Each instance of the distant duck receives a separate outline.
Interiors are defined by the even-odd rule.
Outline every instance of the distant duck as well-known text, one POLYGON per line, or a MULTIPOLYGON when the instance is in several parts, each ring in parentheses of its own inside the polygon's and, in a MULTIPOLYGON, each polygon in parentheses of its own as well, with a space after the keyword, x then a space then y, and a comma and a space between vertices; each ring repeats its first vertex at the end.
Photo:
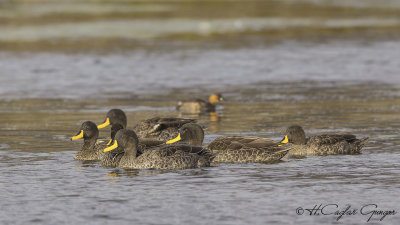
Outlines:
MULTIPOLYGON (((172 118, 164 118, 156 117, 154 118, 148 119, 140 122, 133 128, 143 145, 148 147, 152 146, 157 145, 168 140, 177 134, 177 130, 183 125, 191 122, 195 122, 195 119, 172 118)), ((107 113, 106 118, 104 123, 98 126, 99 130, 110 125, 113 127, 119 124, 124 130, 127 125, 127 118, 124 112, 120 109, 112 109, 107 113)))
POLYGON ((357 139, 355 135, 349 134, 324 134, 312 136, 307 139, 304 131, 302 127, 297 125, 294 125, 287 128, 285 135, 280 145, 288 143, 292 143, 292 149, 289 154, 292 156, 305 156, 309 155, 320 156, 328 155, 351 154, 360 154, 362 148, 366 143, 369 138, 368 137, 360 139, 357 139))
POLYGON ((204 100, 200 99, 197 99, 193 101, 179 101, 176 108, 182 113, 193 114, 195 114, 207 112, 215 112, 216 108, 216 104, 223 100, 223 98, 221 94, 217 93, 213 94, 209 97, 208 102, 204 100))
MULTIPOLYGON (((289 150, 280 146, 275 142, 269 139, 260 137, 250 136, 242 136, 234 135, 232 136, 223 136, 216 139, 205 147, 210 152, 216 154, 216 156, 213 161, 215 163, 267 163, 276 162, 286 155, 289 150)), ((186 124, 179 129, 178 137, 167 142, 168 145, 179 141, 189 145, 200 146, 204 138, 204 133, 202 129, 198 124, 190 123, 191 124, 186 124)))
POLYGON ((126 129, 119 130, 116 135, 112 146, 104 149, 104 152, 115 151, 117 155, 122 155, 119 164, 120 168, 133 169, 144 169, 148 168, 165 169, 184 169, 197 168, 203 166, 209 166, 212 160, 215 156, 204 149, 205 148, 186 145, 168 145, 156 148, 146 151, 142 155, 137 156, 138 145, 139 141, 134 131, 126 129))
POLYGON ((97 139, 99 135, 99 132, 97 127, 96 124, 90 121, 85 121, 81 126, 77 135, 73 136, 70 140, 77 140, 82 138, 84 139, 84 143, 81 149, 81 150, 76 153, 75 158, 77 160, 101 160, 105 154, 102 150, 107 146, 104 144, 96 144, 97 139))

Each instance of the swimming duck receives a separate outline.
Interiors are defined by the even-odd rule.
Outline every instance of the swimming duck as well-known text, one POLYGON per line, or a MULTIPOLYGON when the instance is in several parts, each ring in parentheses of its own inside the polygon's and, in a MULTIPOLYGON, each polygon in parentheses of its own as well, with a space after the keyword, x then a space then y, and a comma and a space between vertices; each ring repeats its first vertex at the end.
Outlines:
POLYGON ((119 125, 124 129, 126 128, 127 124, 127 118, 125 112, 120 109, 112 109, 107 112, 105 121, 102 124, 98 125, 98 129, 102 129, 110 125, 111 125, 111 127, 118 125, 119 125))
POLYGON ((122 154, 119 164, 120 168, 133 169, 143 169, 147 168, 168 169, 182 169, 197 168, 200 166, 209 165, 214 157, 214 155, 206 151, 204 148, 187 145, 168 145, 156 148, 146 151, 138 157, 137 152, 139 140, 134 131, 126 129, 122 129, 117 132, 112 146, 104 149, 104 153, 113 150, 118 152, 118 154, 122 154))
MULTIPOLYGON (((149 147, 158 145, 170 139, 177 134, 177 130, 185 123, 195 122, 195 119, 171 118, 164 118, 157 117, 149 119, 140 122, 133 128, 137 135, 139 136, 141 144, 139 145, 149 147)), ((102 129, 110 125, 111 125, 111 130, 113 130, 113 127, 119 124, 124 130, 127 126, 127 118, 124 112, 120 109, 111 109, 106 116, 105 122, 99 125, 98 128, 102 129)), ((111 139, 109 143, 113 142, 111 139)))
POLYGON ((139 137, 141 139, 145 139, 149 140, 153 139, 165 142, 176 136, 180 127, 187 123, 195 122, 196 120, 192 119, 176 118, 164 118, 157 117, 145 120, 138 123, 133 129, 139 137))
POLYGON ((75 158, 77 160, 101 160, 104 155, 102 149, 104 149, 105 145, 97 144, 96 143, 97 139, 99 135, 99 132, 97 127, 96 124, 91 121, 85 121, 81 126, 77 135, 73 136, 70 140, 75 140, 83 138, 84 139, 84 143, 81 149, 81 150, 76 153, 75 158))
POLYGON ((210 95, 208 102, 205 102, 207 101, 201 99, 197 99, 193 101, 184 101, 186 102, 179 101, 177 105, 177 110, 183 113, 194 114, 208 112, 215 112, 216 108, 216 104, 223 100, 223 98, 221 94, 218 93, 210 95))
POLYGON ((292 156, 302 156, 311 155, 320 156, 327 155, 350 154, 360 154, 362 148, 366 143, 369 137, 361 139, 357 139, 355 135, 349 134, 324 134, 312 136, 307 139, 304 131, 302 127, 297 125, 294 125, 287 128, 285 135, 280 145, 288 143, 292 143, 292 149, 289 154, 292 156))
MULTIPOLYGON (((116 151, 112 152, 106 152, 102 151, 104 154, 101 160, 101 164, 104 166, 109 167, 117 167, 122 156, 123 155, 116 151)), ((102 150, 110 145, 115 138, 116 133, 120 130, 124 128, 123 127, 121 124, 114 124, 111 128, 111 137, 110 141, 106 144, 106 146, 103 145, 102 148, 103 146, 102 150)))
MULTIPOLYGON (((117 167, 122 156, 121 152, 114 151, 106 152, 101 160, 102 165, 108 167, 117 167)), ((164 144, 164 143, 165 142, 152 139, 140 139, 139 142, 137 152, 137 156, 141 155, 144 151, 164 144)), ((120 130, 123 129, 122 125, 118 124, 114 124, 111 129, 111 138, 106 147, 103 145, 104 148, 107 147, 114 141, 116 133, 120 130)))
MULTIPOLYGON (((236 135, 232 136, 223 136, 217 138, 205 147, 210 153, 218 153, 213 161, 216 163, 248 163, 252 162, 257 163, 268 163, 278 161, 287 154, 289 150, 278 146, 277 143, 269 139, 255 136, 241 136, 236 135)), ((204 132, 199 132, 203 129, 198 124, 190 123, 191 124, 186 124, 179 129, 178 137, 167 142, 168 145, 179 141, 190 144, 201 144, 204 138, 204 132)))

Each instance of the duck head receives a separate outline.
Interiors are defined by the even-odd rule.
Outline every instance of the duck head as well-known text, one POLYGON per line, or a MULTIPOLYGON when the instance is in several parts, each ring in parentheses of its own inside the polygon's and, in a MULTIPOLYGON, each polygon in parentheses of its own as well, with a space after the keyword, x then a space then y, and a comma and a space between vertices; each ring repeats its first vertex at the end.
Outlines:
POLYGON ((304 131, 302 127, 297 125, 292 125, 286 129, 284 138, 282 140, 280 146, 287 143, 297 144, 298 145, 305 144, 306 140, 305 132, 304 131))
POLYGON ((111 129, 111 137, 108 143, 107 142, 107 146, 108 146, 114 141, 116 134, 119 130, 123 129, 123 126, 120 124, 116 124, 112 126, 111 129))
POLYGON ((71 140, 75 140, 83 138, 84 140, 88 140, 92 139, 96 140, 97 139, 99 135, 99 131, 96 125, 96 124, 91 121, 87 121, 83 123, 82 124, 77 134, 71 138, 71 140))
POLYGON ((220 93, 216 93, 211 95, 210 95, 209 99, 209 103, 214 105, 219 102, 224 100, 223 99, 223 98, 221 94, 220 93))
POLYGON ((124 128, 126 128, 127 124, 127 118, 124 112, 120 109, 112 109, 106 114, 106 118, 104 122, 98 126, 98 129, 101 129, 106 127, 109 125, 113 126, 117 124, 119 124, 124 128))
POLYGON ((201 126, 195 123, 188 123, 184 125, 178 130, 178 136, 175 138, 166 142, 166 144, 171 144, 180 141, 187 144, 195 146, 201 146, 203 142, 204 138, 204 132, 201 126))
POLYGON ((105 152, 111 151, 118 148, 118 149, 123 151, 126 154, 132 154, 136 156, 137 147, 139 142, 136 134, 134 131, 126 129, 120 129, 116 134, 113 143, 110 147, 105 148, 104 151, 105 152))

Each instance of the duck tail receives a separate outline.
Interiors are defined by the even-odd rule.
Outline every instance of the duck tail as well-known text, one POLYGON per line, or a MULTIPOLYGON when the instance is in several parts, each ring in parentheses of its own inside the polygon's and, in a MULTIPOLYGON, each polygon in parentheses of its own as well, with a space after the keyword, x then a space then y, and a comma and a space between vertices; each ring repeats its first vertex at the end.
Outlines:
POLYGON ((214 153, 213 153, 208 150, 204 148, 199 152, 199 155, 203 156, 207 158, 211 161, 218 155, 218 152, 214 153))
POLYGON ((215 153, 210 153, 209 159, 211 160, 209 161, 213 161, 215 157, 220 153, 217 152, 215 153))
POLYGON ((288 152, 294 148, 292 147, 288 147, 290 148, 287 148, 273 152, 273 154, 287 153, 288 152))
POLYGON ((369 137, 365 137, 367 138, 362 138, 360 141, 359 147, 361 151, 361 148, 365 146, 365 145, 369 139, 369 137))
POLYGON ((361 153, 361 150, 365 145, 369 139, 369 137, 365 137, 367 138, 357 139, 353 144, 353 145, 356 151, 356 153, 361 153))
POLYGON ((211 165, 211 163, 218 153, 214 153, 206 152, 202 155, 201 155, 198 161, 198 165, 199 169, 201 167, 210 167, 211 165))

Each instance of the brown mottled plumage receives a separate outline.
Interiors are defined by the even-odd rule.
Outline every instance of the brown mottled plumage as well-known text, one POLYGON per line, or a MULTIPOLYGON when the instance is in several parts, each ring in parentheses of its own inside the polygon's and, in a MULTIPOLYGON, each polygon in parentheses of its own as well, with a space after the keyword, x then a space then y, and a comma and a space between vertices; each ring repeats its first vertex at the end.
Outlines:
MULTIPOLYGON (((101 161, 102 165, 108 167, 116 167, 118 166, 123 154, 123 151, 114 151, 110 152, 106 152, 103 157, 101 161)), ((137 151, 137 156, 141 155, 144 151, 149 149, 152 148, 163 145, 166 142, 153 139, 139 139, 139 143, 137 151)), ((121 125, 118 124, 111 127, 111 144, 115 138, 116 133, 120 130, 123 129, 121 125)), ((103 149, 102 150, 109 146, 103 145, 103 149)))
POLYGON ((269 163, 278 161, 287 154, 289 150, 278 146, 277 143, 267 138, 258 137, 254 136, 223 136, 216 139, 209 144, 206 148, 210 151, 214 153, 219 153, 213 161, 213 162, 220 163, 269 163))
POLYGON ((166 141, 172 138, 177 135, 179 128, 183 125, 187 123, 195 122, 196 120, 192 119, 176 118, 164 118, 156 117, 149 119, 145 120, 137 124, 133 129, 137 135, 141 139, 153 139, 161 141, 166 141))
MULTIPOLYGON (((266 138, 250 136, 222 136, 211 142, 206 148, 211 153, 217 154, 213 162, 218 163, 248 163, 252 162, 257 163, 266 163, 278 161, 287 154, 289 150, 278 146, 278 143, 266 138)), ((180 128, 180 141, 191 144, 196 143, 202 143, 204 136, 204 132, 199 132, 198 130, 203 129, 197 124, 192 124, 186 124, 180 128)))
POLYGON ((179 101, 177 105, 177 110, 183 113, 192 113, 192 114, 208 112, 215 112, 216 108, 216 104, 223 100, 222 95, 218 93, 216 94, 212 94, 209 98, 208 102, 205 102, 207 101, 201 99, 197 99, 193 101, 184 101, 186 102, 179 101))
POLYGON ((154 148, 143 153, 139 156, 137 156, 138 143, 139 143, 138 139, 134 131, 123 129, 116 134, 115 140, 117 149, 117 151, 123 151, 123 155, 120 160, 119 166, 123 168, 142 169, 146 168, 169 169, 180 169, 197 168, 200 166, 209 166, 209 165, 215 155, 207 152, 204 148, 186 145, 170 145, 154 148))
MULTIPOLYGON (((153 141, 164 141, 164 142, 177 134, 177 130, 184 124, 196 121, 194 119, 172 118, 164 118, 156 117, 154 118, 148 119, 140 122, 133 128, 136 133, 140 139, 147 139, 146 143, 150 143, 152 138, 153 141)), ((116 130, 116 126, 119 130, 122 125, 122 129, 125 129, 127 125, 127 118, 124 112, 120 109, 111 109, 107 114, 104 123, 98 126, 99 130, 100 129, 104 128, 111 124, 111 132, 113 132, 113 129, 116 130)))
POLYGON ((80 151, 77 152, 74 158, 77 160, 100 160, 103 158, 104 154, 103 150, 105 146, 105 144, 96 144, 97 139, 99 135, 99 132, 97 127, 96 124, 90 121, 85 121, 81 126, 77 135, 70 139, 74 140, 82 138, 84 139, 84 143, 80 151))
POLYGON ((312 136, 306 139, 305 132, 301 126, 294 125, 286 129, 284 140, 283 138, 282 143, 288 142, 293 144, 289 155, 294 157, 311 155, 320 156, 328 155, 351 154, 360 154, 362 148, 366 143, 369 137, 361 139, 357 139, 355 135, 349 134, 324 134, 312 136))
MULTIPOLYGON (((169 137, 177 134, 177 130, 180 126, 186 122, 190 122, 195 121, 191 119, 169 118, 155 118, 147 120, 141 122, 135 127, 142 136, 141 137, 139 143, 138 156, 146 149, 153 147, 158 146, 164 143, 169 137)), ((113 141, 116 133, 121 129, 125 129, 127 125, 127 118, 125 113, 120 109, 112 109, 107 112, 104 122, 97 127, 101 129, 111 125, 111 142, 113 141)), ((119 161, 122 155, 108 152, 102 157, 102 165, 109 167, 115 167, 119 165, 119 161)), ((99 146, 100 144, 103 150, 109 141, 109 139, 97 141, 99 146)))

